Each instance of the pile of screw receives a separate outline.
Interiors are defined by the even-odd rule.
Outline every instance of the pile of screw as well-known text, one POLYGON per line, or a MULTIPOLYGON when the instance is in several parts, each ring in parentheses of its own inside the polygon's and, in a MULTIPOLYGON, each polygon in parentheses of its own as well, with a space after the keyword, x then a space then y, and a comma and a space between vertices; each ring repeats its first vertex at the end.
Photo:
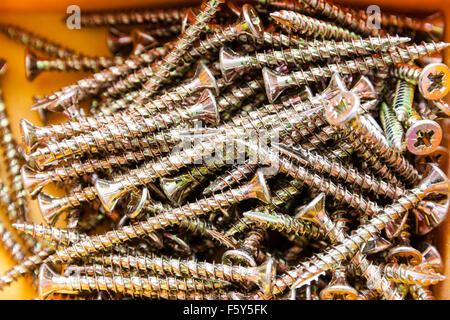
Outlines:
POLYGON ((450 108, 442 99, 449 91, 450 73, 439 53, 449 45, 441 41, 444 27, 441 13, 421 19, 381 13, 379 28, 371 25, 367 13, 320 0, 259 0, 239 6, 224 0, 206 0, 200 7, 82 14, 83 28, 109 25, 108 44, 115 57, 87 57, 12 25, 0 25, 0 32, 27 45, 26 62, 27 78, 31 81, 42 71, 90 70, 95 74, 44 97, 36 97, 32 109, 38 111, 44 121, 51 112, 62 112, 70 118, 66 123, 38 127, 23 119, 21 123, 24 157, 12 138, 4 105, 0 103, 2 144, 11 181, 1 189, 1 201, 21 239, 19 243, 1 224, 2 242, 18 264, 0 277, 1 289, 25 274, 36 279, 40 298, 124 299, 129 298, 174 299, 434 299, 430 286, 444 280, 442 259, 434 245, 433 229, 444 221, 449 205, 449 181, 438 165, 446 162, 448 150, 440 145, 443 130, 437 121, 450 116, 450 108), (33 224, 27 217, 27 196, 37 200, 46 225, 33 224), (41 190, 51 182, 67 189, 65 197, 54 197, 41 190), (65 213, 67 222, 66 229, 52 227, 65 213), (93 101, 87 113, 79 104, 83 101, 93 101), (30 49, 40 50, 50 57, 38 58, 30 49))

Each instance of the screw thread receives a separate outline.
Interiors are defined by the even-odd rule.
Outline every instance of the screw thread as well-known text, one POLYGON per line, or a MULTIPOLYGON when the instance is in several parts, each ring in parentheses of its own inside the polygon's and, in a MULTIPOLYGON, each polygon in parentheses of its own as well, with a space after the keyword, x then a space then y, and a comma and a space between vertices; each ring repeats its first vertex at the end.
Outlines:
POLYGON ((323 238, 323 232, 319 228, 312 224, 299 220, 287 215, 283 214, 279 214, 273 211, 269 212, 271 213, 260 212, 254 215, 243 215, 248 218, 267 229, 275 230, 281 232, 289 234, 293 234, 311 239, 319 239, 323 238))
POLYGON ((407 63, 400 63, 390 68, 389 73, 393 76, 400 79, 410 82, 412 84, 417 84, 418 80, 423 69, 413 64, 407 63))
POLYGON ((388 264, 384 266, 384 273, 385 277, 391 281, 409 284, 427 286, 431 285, 436 284, 444 279, 443 276, 430 270, 423 270, 419 268, 405 265, 397 264, 388 264))
POLYGON ((400 122, 405 122, 410 115, 412 110, 412 106, 414 98, 415 85, 412 84, 404 80, 398 80, 396 86, 393 99, 393 108, 397 117, 400 122))
POLYGON ((192 260, 184 260, 173 258, 158 257, 153 255, 103 255, 95 259, 100 263, 107 265, 114 265, 129 269, 136 269, 145 273, 149 272, 164 276, 170 276, 185 277, 203 279, 213 279, 245 283, 248 282, 249 278, 255 276, 255 268, 248 268, 237 265, 230 265, 211 263, 192 260))
POLYGON ((52 263, 63 262, 70 262, 74 258, 80 257, 106 249, 129 240, 143 236, 156 230, 179 224, 181 221, 209 213, 219 209, 223 209, 248 198, 248 190, 241 187, 229 191, 199 200, 193 203, 189 203, 177 208, 173 209, 169 212, 165 212, 149 218, 145 221, 143 221, 95 236, 90 236, 85 240, 78 242, 67 248, 59 248, 49 259, 52 263))
POLYGON ((13 25, 9 24, 0 24, 0 32, 2 32, 11 39, 18 41, 24 45, 29 46, 45 53, 51 56, 62 58, 70 57, 76 55, 76 52, 72 49, 66 48, 59 44, 53 42, 43 37, 37 35, 18 26, 13 25))
POLYGON ((104 275, 87 276, 80 274, 80 275, 67 277, 57 276, 58 280, 65 285, 67 289, 79 292, 86 291, 108 291, 134 296, 155 298, 156 295, 162 298, 168 298, 167 294, 170 292, 177 292, 181 291, 192 292, 204 292, 222 288, 228 285, 228 283, 208 280, 199 280, 191 278, 180 279, 169 277, 157 277, 148 275, 146 276, 142 275, 126 277, 121 274, 108 277, 104 275))
POLYGON ((301 3, 307 7, 316 14, 324 16, 340 25, 346 26, 355 31, 362 34, 373 35, 377 35, 381 30, 374 29, 370 28, 366 20, 352 14, 352 12, 341 7, 335 4, 322 0, 301 0, 301 3))
POLYGON ((294 65, 298 67, 308 62, 320 60, 325 60, 334 57, 340 58, 355 55, 367 55, 372 52, 383 51, 387 50, 403 42, 403 40, 397 36, 384 38, 378 37, 372 37, 367 40, 361 39, 351 39, 351 41, 336 42, 334 41, 316 41, 309 43, 300 49, 289 48, 281 51, 277 51, 258 53, 252 56, 247 56, 249 63, 253 68, 262 68, 266 66, 270 67, 284 65, 294 65))
POLYGON ((402 152, 405 148, 403 141, 404 133, 403 127, 397 118, 396 114, 390 106, 383 101, 380 108, 380 120, 382 124, 385 133, 391 147, 398 152, 402 152))
POLYGON ((271 17, 279 24, 283 27, 289 30, 291 29, 307 36, 315 38, 319 37, 321 38, 328 39, 343 40, 360 39, 360 37, 353 32, 328 22, 326 22, 292 11, 281 10, 270 14, 271 17))
POLYGON ((359 117, 351 123, 351 127, 357 136, 372 150, 385 161, 387 165, 403 179, 407 182, 413 184, 420 180, 420 175, 416 169, 409 162, 403 155, 397 152, 392 148, 389 145, 386 139, 377 129, 373 128, 369 121, 364 117, 359 117))
POLYGON ((181 8, 159 9, 141 9, 134 11, 126 12, 122 11, 118 12, 83 12, 80 18, 80 23, 82 26, 93 27, 113 25, 157 24, 156 25, 161 23, 170 25, 181 23, 182 20, 187 9, 185 6, 181 8))
POLYGON ((77 71, 96 72, 124 62, 124 59, 121 57, 116 57, 112 58, 103 56, 97 57, 92 57, 81 55, 69 57, 63 58, 57 58, 50 60, 39 59, 37 62, 37 68, 41 71, 77 71))

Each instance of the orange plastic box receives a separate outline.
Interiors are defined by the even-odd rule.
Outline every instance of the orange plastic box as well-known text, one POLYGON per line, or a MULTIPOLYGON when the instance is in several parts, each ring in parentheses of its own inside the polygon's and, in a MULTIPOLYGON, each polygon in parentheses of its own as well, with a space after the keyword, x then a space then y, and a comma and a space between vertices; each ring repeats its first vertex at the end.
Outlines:
MULTIPOLYGON (((80 30, 69 30, 62 21, 69 5, 77 5, 83 10, 162 6, 162 1, 153 0, 23 0, 0 0, 0 22, 8 22, 16 24, 49 38, 68 47, 77 49, 81 52, 92 55, 109 55, 105 41, 106 28, 87 28, 80 30)), ((3 93, 14 135, 20 142, 19 123, 20 118, 26 118, 36 124, 40 123, 37 113, 29 110, 32 103, 31 96, 36 95, 44 95, 63 86, 70 84, 83 77, 89 75, 82 73, 60 73, 50 72, 42 74, 33 82, 29 82, 25 79, 24 62, 24 46, 9 40, 4 36, 0 34, 0 57, 6 58, 9 65, 7 73, 0 78, 0 87, 3 93)), ((446 17, 447 26, 450 26, 450 0, 335 0, 335 2, 364 8, 370 5, 378 5, 382 10, 405 13, 418 14, 428 14, 439 10, 443 11, 446 17)), ((450 219, 447 219, 437 230, 438 247, 445 262, 445 269, 446 281, 435 287, 435 294, 437 299, 450 299, 450 219)), ((22 279, 0 292, 0 299, 31 299, 37 297, 37 292, 31 285, 29 279, 22 279)), ((14 265, 12 261, 4 250, 0 247, 0 275, 14 265)), ((36 202, 31 200, 30 204, 33 220, 37 222, 42 222, 36 202)), ((178 4, 188 5, 199 1, 165 0, 163 6, 178 4)), ((449 125, 444 121, 444 144, 449 146, 449 125)), ((446 27, 445 40, 450 43, 450 28, 446 27)), ((450 66, 450 53, 447 49, 445 56, 446 63, 450 66)), ((0 167, 1 175, 5 178, 4 169, 0 167)), ((0 217, 4 218, 4 212, 0 212, 0 217)), ((447 173, 449 168, 443 168, 447 173)))

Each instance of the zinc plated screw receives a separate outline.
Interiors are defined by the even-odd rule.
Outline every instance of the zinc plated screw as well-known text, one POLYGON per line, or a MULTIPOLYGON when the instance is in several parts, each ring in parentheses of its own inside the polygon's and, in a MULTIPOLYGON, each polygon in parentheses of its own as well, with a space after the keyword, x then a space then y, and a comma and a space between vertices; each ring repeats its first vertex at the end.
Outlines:
POLYGON ((161 87, 162 83, 170 77, 170 71, 176 68, 179 63, 182 59, 182 57, 189 49, 207 27, 207 23, 216 13, 220 5, 225 1, 221 0, 210 0, 203 4, 200 12, 197 16, 195 21, 191 26, 190 25, 176 42, 173 49, 163 58, 163 64, 158 68, 153 77, 149 79, 147 85, 145 86, 148 91, 155 93, 161 87))
POLYGON ((263 70, 263 76, 265 84, 267 96, 271 103, 280 96, 283 91, 290 87, 306 85, 310 82, 317 82, 321 79, 329 78, 336 72, 342 75, 345 74, 359 73, 373 69, 380 69, 398 63, 416 59, 424 55, 447 48, 449 44, 445 43, 424 43, 420 45, 409 46, 403 49, 397 47, 388 52, 370 56, 361 57, 354 60, 348 60, 335 64, 329 64, 321 67, 313 68, 297 71, 284 75, 276 73, 265 67, 263 70))
POLYGON ((166 24, 168 25, 181 23, 184 16, 185 12, 189 7, 182 7, 180 8, 150 9, 139 9, 127 11, 122 10, 115 12, 83 12, 80 18, 80 25, 88 27, 95 27, 111 25, 153 25, 166 24))
POLYGON ((169 277, 163 278, 151 276, 136 276, 126 277, 121 275, 109 277, 98 275, 92 277, 81 275, 65 277, 57 274, 53 271, 45 264, 40 267, 39 278, 40 282, 39 289, 39 295, 42 300, 52 293, 58 292, 75 294, 84 291, 110 291, 135 296, 141 296, 154 297, 159 294, 164 299, 163 292, 179 291, 194 292, 202 292, 227 287, 229 283, 220 281, 208 280, 197 280, 192 278, 184 279, 173 278, 169 277))
POLYGON ((126 60, 121 64, 112 66, 95 74, 90 77, 79 80, 75 85, 70 85, 62 88, 58 91, 49 96, 46 96, 36 101, 31 108, 34 109, 42 109, 52 111, 58 111, 61 107, 71 103, 73 97, 77 97, 78 101, 82 101, 93 95, 97 94, 119 78, 132 72, 138 69, 145 63, 151 63, 156 60, 161 58, 171 50, 173 46, 170 42, 162 46, 151 49, 148 51, 137 56, 133 56, 126 60))
MULTIPOLYGON (((213 31, 213 33, 207 36, 205 40, 201 40, 188 51, 187 51, 183 57, 183 61, 190 62, 196 61, 200 57, 204 56, 209 53, 216 51, 221 47, 231 41, 241 36, 247 35, 253 37, 258 36, 262 31, 261 23, 258 17, 251 7, 245 5, 242 9, 242 18, 234 24, 219 31, 213 31)), ((111 97, 119 95, 124 92, 128 91, 139 86, 144 82, 150 79, 153 74, 151 67, 146 67, 133 74, 131 74, 126 78, 117 82, 113 87, 107 89, 107 96, 111 97)))
POLYGON ((429 64, 423 68, 418 67, 413 64, 400 63, 393 66, 390 70, 390 74, 396 78, 401 79, 418 86, 419 91, 424 98, 428 100, 439 100, 446 96, 450 90, 450 70, 445 64, 439 63, 435 63, 429 64))
POLYGON ((395 113, 397 118, 400 122, 404 123, 410 115, 412 111, 412 108, 414 97, 415 86, 409 82, 405 81, 406 80, 399 79, 396 84, 396 88, 391 97, 392 103, 392 107, 395 113))
POLYGON ((307 7, 316 14, 320 16, 324 16, 342 26, 347 27, 353 30, 358 33, 365 35, 377 35, 384 31, 376 28, 370 28, 366 20, 352 14, 351 11, 345 9, 338 5, 329 2, 324 0, 299 0, 301 4, 307 7))
POLYGON ((250 230, 246 232, 246 235, 241 244, 239 248, 225 251, 222 255, 222 261, 224 264, 241 265, 252 267, 256 267, 257 263, 255 259, 260 251, 261 243, 264 239, 265 234, 265 230, 259 226, 253 225, 250 230))
POLYGON ((386 103, 382 101, 380 108, 380 120, 382 124, 385 134, 390 145, 395 151, 399 152, 403 152, 405 148, 405 145, 403 141, 404 135, 404 131, 402 126, 395 114, 393 109, 386 103))
MULTIPOLYGON (((315 279, 326 271, 332 268, 358 252, 363 244, 375 235, 383 230, 388 222, 396 220, 410 209, 417 205, 419 202, 431 192, 437 191, 441 194, 448 195, 449 183, 444 173, 439 169, 433 165, 429 165, 427 175, 416 188, 409 190, 407 194, 390 205, 384 207, 382 211, 375 216, 366 223, 358 228, 337 245, 330 247, 321 253, 315 255, 310 259, 281 275, 275 280, 273 294, 278 295, 282 293, 289 287, 300 287, 315 279)), ((256 293, 251 299, 258 299, 264 297, 264 293, 256 293)))
POLYGON ((194 234, 198 234, 204 237, 209 238, 217 242, 222 245, 226 248, 236 249, 237 245, 236 240, 230 236, 227 236, 223 233, 219 231, 212 225, 206 221, 202 219, 196 218, 192 218, 194 219, 184 220, 180 223, 179 227, 194 234))
POLYGON ((340 184, 337 184, 328 179, 305 168, 284 157, 279 157, 273 150, 269 151, 258 149, 258 147, 251 144, 247 144, 243 141, 238 141, 238 143, 246 146, 249 152, 256 155, 261 163, 277 166, 279 172, 289 175, 293 178, 302 182, 310 187, 333 197, 337 201, 343 203, 368 215, 375 215, 381 208, 375 203, 365 198, 361 195, 350 191, 344 186, 340 184))
POLYGON ((275 230, 289 234, 294 234, 298 236, 305 237, 309 239, 318 239, 323 238, 323 234, 319 228, 312 224, 304 222, 288 215, 283 214, 279 214, 273 211, 269 212, 260 211, 262 212, 244 212, 243 216, 260 225, 268 229, 275 230))
POLYGON ((250 182, 243 186, 237 188, 209 198, 200 199, 193 203, 189 203, 185 205, 157 215, 127 226, 103 234, 98 236, 91 236, 86 239, 66 248, 61 248, 53 255, 47 259, 52 263, 72 261, 73 258, 79 257, 115 246, 115 245, 144 235, 169 226, 177 225, 183 220, 206 214, 213 211, 228 207, 234 204, 250 198, 256 198, 266 203, 270 202, 270 194, 263 176, 262 170, 254 177, 250 182))
POLYGON ((340 111, 338 107, 332 106, 326 110, 326 117, 330 124, 338 126, 345 132, 353 131, 365 143, 368 148, 381 157, 392 170, 396 172, 399 176, 407 182, 413 184, 419 180, 420 176, 416 169, 412 166, 404 156, 390 147, 385 137, 370 123, 366 117, 357 114, 359 96, 353 95, 348 95, 344 93, 342 96, 348 96, 349 100, 342 105, 343 108, 340 111))
POLYGON ((432 285, 444 280, 445 276, 434 272, 430 270, 423 269, 419 267, 408 266, 399 264, 387 264, 379 266, 383 271, 383 275, 389 280, 394 282, 414 285, 420 285, 427 286, 432 285))
POLYGON ((274 276, 273 264, 269 261, 257 267, 247 267, 236 265, 219 264, 193 260, 185 260, 167 257, 161 257, 153 254, 149 255, 113 255, 103 254, 94 258, 97 263, 101 263, 105 265, 114 265, 126 269, 136 269, 145 273, 152 273, 163 276, 169 276, 184 277, 202 279, 211 279, 248 284, 255 284, 262 288, 271 283, 274 276))
POLYGON ((360 36, 349 30, 328 22, 323 21, 292 11, 281 10, 281 11, 271 13, 270 17, 274 19, 276 23, 289 30, 293 30, 302 34, 308 37, 339 40, 355 40, 360 39, 360 36))
POLYGON ((76 56, 76 52, 72 49, 66 48, 61 45, 55 43, 24 29, 20 27, 9 24, 0 24, 0 31, 11 39, 16 40, 27 46, 32 47, 49 55, 61 58, 76 56))
POLYGON ((233 80, 236 76, 252 69, 262 69, 264 66, 269 67, 277 67, 283 65, 293 65, 298 67, 311 61, 324 60, 333 57, 342 57, 354 55, 366 55, 372 52, 385 51, 402 43, 409 42, 409 38, 401 38, 397 37, 358 39, 356 40, 339 42, 329 41, 315 41, 307 44, 300 49, 291 48, 280 51, 265 52, 248 55, 241 55, 226 47, 222 47, 219 55, 221 71, 224 78, 229 81, 233 80))
POLYGON ((91 57, 78 55, 76 56, 61 58, 48 59, 38 56, 30 50, 26 49, 25 54, 25 74, 28 81, 33 81, 38 75, 44 71, 84 71, 97 72, 101 70, 124 62, 124 59, 120 57, 116 57, 112 58, 103 56, 99 57, 91 57))
POLYGON ((180 205, 184 203, 186 199, 194 189, 206 181, 207 181, 208 177, 207 176, 216 172, 222 167, 226 165, 225 163, 220 163, 216 168, 210 169, 204 166, 196 166, 191 169, 189 169, 187 173, 173 177, 162 177, 160 180, 160 186, 162 190, 169 200, 175 205, 180 205))

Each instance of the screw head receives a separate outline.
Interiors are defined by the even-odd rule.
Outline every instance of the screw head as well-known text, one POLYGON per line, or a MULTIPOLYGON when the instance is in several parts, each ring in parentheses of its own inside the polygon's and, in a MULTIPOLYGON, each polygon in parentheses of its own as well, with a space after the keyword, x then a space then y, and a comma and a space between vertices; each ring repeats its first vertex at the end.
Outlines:
POLYGON ((427 120, 420 120, 413 124, 407 131, 405 135, 405 141, 407 149, 412 153, 418 155, 425 155, 430 153, 436 150, 440 144, 442 137, 442 129, 440 125, 435 121, 426 119, 427 120))
POLYGON ((1 58, 0 59, 0 75, 2 75, 6 72, 7 68, 7 61, 5 59, 1 58))
POLYGON ((250 32, 253 36, 258 38, 262 37, 262 35, 264 31, 262 24, 262 22, 257 13, 257 12, 254 7, 248 4, 244 4, 242 8, 242 13, 241 18, 243 17, 244 21, 246 22, 246 26, 250 32))
POLYGON ((357 116, 360 106, 360 101, 359 97, 355 94, 350 92, 342 92, 330 100, 325 112, 326 118, 330 124, 337 126, 341 126, 343 125, 357 116))
POLYGON ((28 49, 25 49, 25 71, 26 79, 31 82, 32 81, 40 74, 40 71, 37 66, 37 61, 38 59, 35 53, 28 49))
POLYGON ((440 63, 434 63, 426 66, 421 73, 418 80, 418 87, 420 92, 426 99, 431 100, 437 100, 441 99, 447 95, 450 89, 450 71, 448 67, 444 64, 440 63))

